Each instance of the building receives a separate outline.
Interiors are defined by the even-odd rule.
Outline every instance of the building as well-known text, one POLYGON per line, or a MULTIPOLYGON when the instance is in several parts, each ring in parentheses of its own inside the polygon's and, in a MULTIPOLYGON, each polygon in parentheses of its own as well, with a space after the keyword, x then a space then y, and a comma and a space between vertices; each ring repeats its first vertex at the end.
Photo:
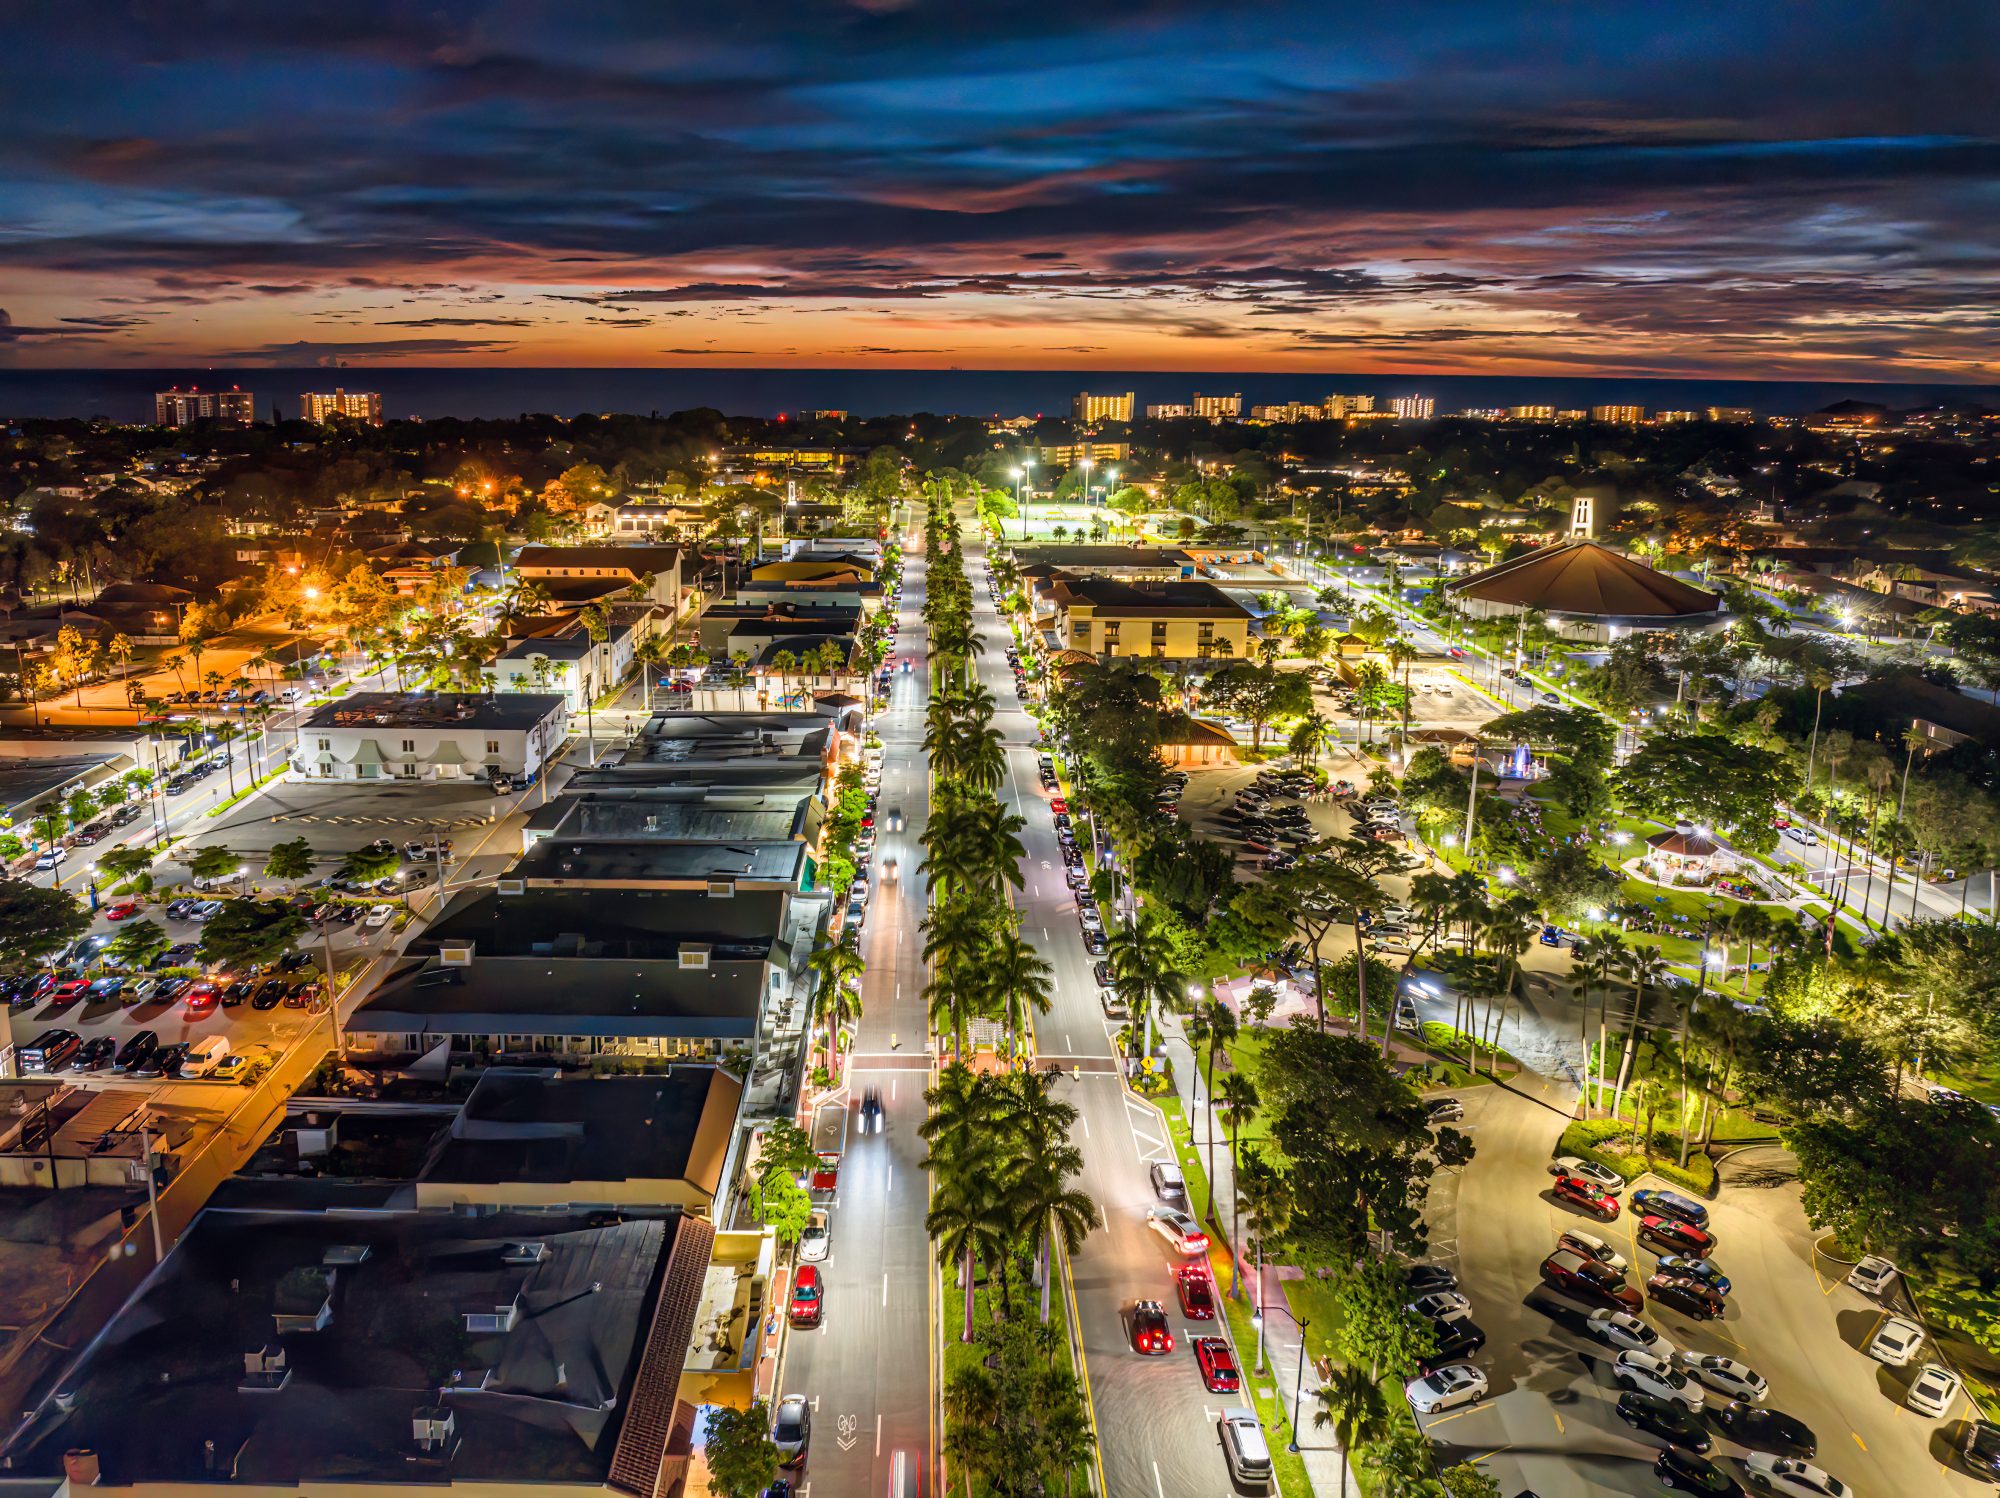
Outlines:
POLYGON ((233 386, 229 391, 182 390, 177 387, 155 395, 155 425, 178 428, 204 421, 248 425, 254 422, 254 395, 233 386))
POLYGON ((338 418, 373 425, 382 425, 381 394, 373 392, 348 392, 340 387, 329 393, 308 392, 301 395, 301 420, 320 424, 329 424, 338 418))
POLYGON ((1239 392, 1224 396, 1206 396, 1196 391, 1192 398, 1191 407, 1192 413, 1196 418, 1214 421, 1239 419, 1242 408, 1242 398, 1239 392))
POLYGON ((1435 413, 1435 399, 1430 396, 1412 396, 1395 397, 1390 404, 1391 413, 1399 420, 1431 420, 1435 413))
POLYGON ((567 1498, 657 1498, 686 1490, 695 1410, 680 1397, 717 1234, 706 1220, 668 1207, 412 1210, 396 1198, 394 1182, 342 1195, 337 1181, 229 1182, 278 1205, 204 1210, 68 1373, 64 1388, 28 1413, 9 1447, 12 1471, 80 1491, 101 1484, 143 1498, 219 1490, 348 1498, 418 1490, 497 1498, 530 1489, 567 1498), (321 1210, 327 1195, 358 1210, 321 1210))
POLYGON ((519 579, 535 581, 557 604, 575 607, 621 598, 631 601, 651 601, 678 613, 682 594, 683 550, 673 545, 609 544, 577 546, 531 545, 523 548, 510 565, 519 579))
POLYGON ((804 410, 799 413, 799 419, 805 421, 819 421, 837 423, 845 423, 849 418, 849 411, 845 409, 830 408, 804 410))
POLYGON ((1525 421, 1553 421, 1557 415, 1553 405, 1529 404, 1510 407, 1507 412, 1509 419, 1525 421))
POLYGON ((1162 403, 1145 406, 1146 418, 1155 420, 1184 419, 1192 415, 1191 407, 1185 403, 1162 403))
POLYGON ((504 875, 492 889, 459 890, 444 913, 408 946, 406 955, 419 959, 392 974, 346 1022, 351 1046, 387 1061, 418 1058, 445 1044, 456 1063, 577 1063, 598 1055, 663 1060, 749 1062, 768 1030, 804 1002, 803 963, 822 904, 804 901, 793 911, 788 890, 742 888, 732 876, 710 879, 698 890, 617 886, 535 887, 504 875))
POLYGON ((1755 412, 1747 408, 1712 407, 1707 408, 1706 417, 1710 422, 1729 424, 1746 424, 1756 421, 1755 412))
POLYGON ((1611 404, 1591 407, 1591 420, 1606 424, 1636 425, 1645 422, 1645 407, 1637 405, 1611 404))
POLYGON ((532 781, 565 739, 569 716, 567 699, 561 694, 517 692, 493 694, 359 692, 317 710, 301 726, 289 768, 293 776, 314 780, 375 781, 423 781, 477 779, 532 781))
POLYGON ((1446 590, 1473 618, 1516 617, 1536 610, 1546 615, 1551 628, 1602 642, 1632 633, 1663 629, 1706 629, 1724 621, 1722 596, 1692 586, 1586 539, 1574 539, 1528 552, 1444 585, 1446 590))
POLYGON ((1070 467, 1085 458, 1094 463, 1116 463, 1129 461, 1133 449, 1129 441, 1085 440, 1079 442, 1045 445, 1038 447, 1035 461, 1038 465, 1051 468, 1070 467))
POLYGON ((1086 392, 1077 394, 1073 399, 1072 408, 1073 420, 1080 424, 1091 425, 1106 421, 1130 422, 1133 416, 1135 393, 1129 391, 1121 394, 1094 395, 1086 392))
POLYGON ((1659 411, 1654 420, 1659 424, 1676 424, 1693 422, 1701 419, 1701 413, 1691 410, 1668 409, 1659 411))
POLYGON ((1376 396, 1364 394, 1341 395, 1332 394, 1324 398, 1322 409, 1326 420, 1342 420, 1354 415, 1362 415, 1374 413, 1376 409, 1376 396))
POLYGON ((1038 594, 1038 625, 1043 627, 1045 645, 1053 651, 1074 650, 1097 656, 1194 660, 1243 659, 1249 654, 1251 613, 1216 586, 1205 581, 1127 582, 1107 577, 1075 577, 1059 573, 1038 594), (1042 602, 1052 611, 1046 618, 1039 616, 1042 602))
POLYGON ((1504 408, 1491 407, 1489 408, 1468 408, 1460 412, 1461 417, 1468 420, 1495 422, 1506 419, 1508 411, 1504 408))
POLYGON ((1184 548, 1128 544, 1045 543, 1014 545, 1012 554, 1023 579, 1031 585, 1059 576, 1106 576, 1125 581, 1162 581, 1194 578, 1197 559, 1184 548))
MULTIPOLYGON (((1327 419, 1326 407, 1321 404, 1294 401, 1280 404, 1265 404, 1251 407, 1251 420, 1276 424, 1315 421, 1327 419)), ((1342 417, 1345 412, 1343 403, 1342 417)))
POLYGON ((572 715, 583 713, 587 704, 631 673, 638 644, 652 634, 656 611, 647 605, 614 605, 606 611, 603 640, 594 639, 580 615, 571 614, 533 621, 505 646, 487 670, 497 690, 506 693, 556 692, 562 694, 572 715))
POLYGON ((654 539, 664 532, 701 527, 706 517, 703 505, 693 499, 641 498, 629 500, 612 507, 609 531, 619 541, 654 539))

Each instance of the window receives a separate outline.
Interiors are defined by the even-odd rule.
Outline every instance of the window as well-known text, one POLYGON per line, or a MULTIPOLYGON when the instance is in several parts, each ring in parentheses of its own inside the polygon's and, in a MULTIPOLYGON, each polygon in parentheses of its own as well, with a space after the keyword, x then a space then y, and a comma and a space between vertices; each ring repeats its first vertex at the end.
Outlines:
POLYGON ((485 746, 487 754, 497 754, 500 749, 499 741, 495 739, 488 739, 485 746))
POLYGON ((323 737, 318 740, 318 747, 321 752, 330 752, 330 739, 323 737))
POLYGON ((414 741, 410 739, 404 739, 401 744, 401 749, 404 754, 411 754, 415 752, 415 748, 414 741))

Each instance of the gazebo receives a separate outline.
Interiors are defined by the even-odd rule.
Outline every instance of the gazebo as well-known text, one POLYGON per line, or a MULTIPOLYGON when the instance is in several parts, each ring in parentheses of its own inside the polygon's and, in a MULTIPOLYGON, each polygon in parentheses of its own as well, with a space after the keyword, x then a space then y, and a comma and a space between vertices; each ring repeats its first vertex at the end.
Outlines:
POLYGON ((1644 861, 1664 883, 1708 883, 1715 877, 1726 854, 1721 844, 1700 832, 1683 828, 1657 834, 1647 839, 1648 853, 1644 861))

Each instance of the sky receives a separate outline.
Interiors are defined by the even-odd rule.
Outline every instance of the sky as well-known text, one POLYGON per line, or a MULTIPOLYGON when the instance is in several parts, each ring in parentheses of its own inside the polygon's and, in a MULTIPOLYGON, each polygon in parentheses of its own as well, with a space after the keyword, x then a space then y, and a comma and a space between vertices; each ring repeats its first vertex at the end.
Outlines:
POLYGON ((0 363, 14 367, 428 365, 1177 369, 1970 381, 2000 380, 2000 10, 1991 0, 1384 0, 1364 5, 1003 0, 596 0, 94 3, 0 3, 0 363))

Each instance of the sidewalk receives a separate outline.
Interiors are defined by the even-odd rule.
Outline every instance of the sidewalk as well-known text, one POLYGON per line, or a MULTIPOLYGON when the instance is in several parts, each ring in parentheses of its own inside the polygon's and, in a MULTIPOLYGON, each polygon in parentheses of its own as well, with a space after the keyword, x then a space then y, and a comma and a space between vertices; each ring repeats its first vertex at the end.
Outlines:
MULTIPOLYGON (((1281 1284, 1286 1272, 1277 1264, 1264 1264, 1259 1302, 1265 1307, 1265 1355, 1288 1414, 1294 1409, 1290 1391, 1300 1390, 1298 1410, 1304 1428, 1298 1434, 1299 1453, 1317 1498, 1361 1498, 1361 1489, 1350 1470, 1343 1488, 1341 1451, 1331 1427, 1315 1429, 1313 1422, 1321 1380, 1306 1359, 1304 1346, 1290 1317, 1281 1284)), ((1195 1058, 1176 1015, 1163 1015, 1160 1029, 1162 1043, 1171 1063, 1177 1091, 1190 1123, 1192 1141, 1206 1162, 1213 1116, 1201 1103, 1204 1095, 1195 1058)), ((1211 1179, 1217 1216, 1224 1225, 1234 1220, 1233 1177, 1225 1129, 1215 1128, 1214 1170, 1211 1179)), ((1237 1349, 1246 1375, 1255 1367, 1255 1347, 1237 1349)), ((1266 1436, 1274 1440, 1290 1435, 1289 1431, 1271 1430, 1266 1436)), ((1232 1260, 1240 1259, 1232 1244, 1232 1260)))

